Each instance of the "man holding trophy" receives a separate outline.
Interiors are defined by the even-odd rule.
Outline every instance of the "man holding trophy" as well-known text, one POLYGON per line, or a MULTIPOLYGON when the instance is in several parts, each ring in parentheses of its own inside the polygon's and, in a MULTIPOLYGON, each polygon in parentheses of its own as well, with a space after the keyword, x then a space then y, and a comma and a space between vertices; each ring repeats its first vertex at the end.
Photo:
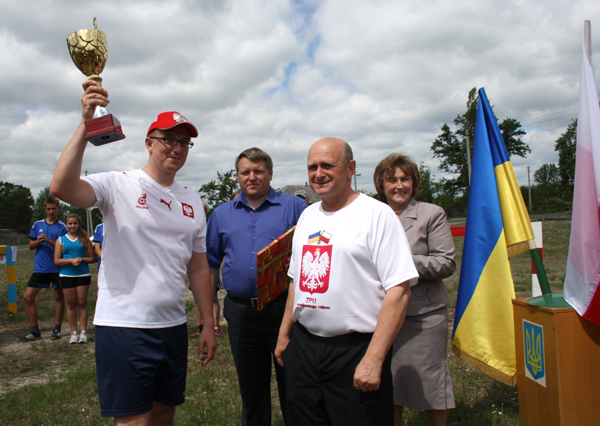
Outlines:
POLYGON ((98 298, 94 321, 95 326, 97 375, 102 415, 115 418, 115 424, 172 424, 176 406, 184 402, 188 344, 184 295, 186 273, 196 303, 201 309, 205 326, 199 342, 199 356, 204 366, 214 357, 216 346, 212 313, 212 288, 207 260, 205 239, 206 221, 202 203, 195 193, 188 190, 175 181, 176 174, 184 165, 194 137, 198 136, 197 128, 178 112, 163 112, 150 124, 145 142, 149 155, 148 163, 141 169, 121 173, 111 172, 81 177, 82 160, 86 147, 86 121, 91 120, 97 107, 106 107, 109 103, 107 91, 91 79, 83 83, 82 120, 59 160, 50 186, 51 193, 66 202, 79 207, 99 207, 104 217, 103 265, 98 276, 98 298))
POLYGON ((99 74, 104 67, 107 55, 106 36, 96 28, 76 31, 67 38, 71 56, 77 67, 90 78, 83 83, 82 120, 59 160, 50 185, 50 192, 65 202, 81 207, 99 207, 104 217, 103 266, 98 273, 98 299, 95 312, 96 364, 101 411, 104 417, 114 417, 114 424, 172 424, 176 406, 184 403, 188 344, 184 296, 186 273, 196 303, 201 309, 206 326, 199 339, 199 356, 204 366, 214 358, 216 347, 212 314, 212 287, 206 255, 206 219, 201 201, 194 192, 188 190, 175 181, 176 174, 185 164, 189 150, 193 145, 190 139, 199 136, 196 127, 180 114, 173 111, 159 114, 149 127, 145 141, 149 156, 148 163, 141 169, 125 172, 102 173, 81 177, 82 160, 88 141, 97 146, 124 138, 119 122, 105 109, 109 102, 107 91, 101 87, 99 74))

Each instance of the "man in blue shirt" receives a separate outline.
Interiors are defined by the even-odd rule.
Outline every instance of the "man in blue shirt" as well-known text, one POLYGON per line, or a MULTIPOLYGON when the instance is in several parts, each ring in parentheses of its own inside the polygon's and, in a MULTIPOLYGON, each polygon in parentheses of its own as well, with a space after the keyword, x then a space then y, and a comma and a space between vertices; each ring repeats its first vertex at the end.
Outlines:
POLYGON ((66 225, 57 218, 60 207, 58 199, 52 196, 45 200, 44 209, 47 216, 45 220, 35 221, 29 234, 29 250, 36 250, 34 264, 34 270, 29 281, 23 298, 26 312, 30 326, 30 332, 24 336, 17 338, 21 342, 27 342, 41 338, 38 321, 38 312, 35 300, 41 288, 49 288, 49 284, 53 285, 56 304, 56 312, 55 325, 51 337, 53 341, 61 338, 61 326, 64 314, 65 305, 63 292, 59 283, 59 267, 54 264, 54 249, 56 240, 67 233, 66 225))
MULTIPOLYGON (((256 255, 259 251, 296 224, 302 212, 307 206, 305 202, 297 197, 276 192, 269 186, 273 176, 273 164, 269 154, 257 148, 250 148, 239 154, 235 164, 238 181, 242 192, 238 198, 216 208, 209 219, 207 233, 207 256, 214 285, 218 282, 219 269, 223 261, 222 276, 223 285, 228 294, 224 302, 224 316, 228 323, 229 338, 238 376, 243 406, 242 425, 271 425, 270 387, 271 373, 271 360, 276 344, 287 296, 287 291, 259 312, 256 308, 257 288, 256 255)), ((282 411, 285 420, 285 382, 283 368, 274 362, 282 411)))

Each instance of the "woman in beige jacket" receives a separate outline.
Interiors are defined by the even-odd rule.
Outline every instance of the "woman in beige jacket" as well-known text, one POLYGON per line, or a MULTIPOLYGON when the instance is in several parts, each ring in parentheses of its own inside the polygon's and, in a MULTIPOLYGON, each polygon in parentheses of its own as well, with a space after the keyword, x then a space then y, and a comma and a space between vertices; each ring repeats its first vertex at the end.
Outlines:
POLYGON ((436 205, 416 201, 414 197, 418 195, 419 179, 418 167, 411 159, 400 154, 391 154, 379 163, 374 174, 374 181, 379 200, 390 205, 401 221, 410 245, 413 259, 420 276, 418 284, 412 287, 406 318, 393 346, 392 370, 394 381, 395 425, 402 425, 403 407, 420 410, 425 410, 429 426, 446 425, 446 410, 455 407, 451 381, 446 356, 448 333, 448 294, 442 279, 451 276, 456 269, 454 243, 444 210, 436 205))

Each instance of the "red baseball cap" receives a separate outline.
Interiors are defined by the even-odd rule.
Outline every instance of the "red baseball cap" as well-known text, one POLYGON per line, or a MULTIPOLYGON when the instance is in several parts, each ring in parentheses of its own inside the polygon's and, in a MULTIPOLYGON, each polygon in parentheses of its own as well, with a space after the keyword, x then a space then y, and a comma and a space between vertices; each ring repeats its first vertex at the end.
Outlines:
POLYGON ((184 125, 189 131, 192 138, 196 138, 198 136, 198 132, 195 126, 191 123, 182 115, 175 111, 173 111, 160 113, 151 124, 148 130, 147 135, 154 129, 164 130, 172 128, 178 125, 184 125))

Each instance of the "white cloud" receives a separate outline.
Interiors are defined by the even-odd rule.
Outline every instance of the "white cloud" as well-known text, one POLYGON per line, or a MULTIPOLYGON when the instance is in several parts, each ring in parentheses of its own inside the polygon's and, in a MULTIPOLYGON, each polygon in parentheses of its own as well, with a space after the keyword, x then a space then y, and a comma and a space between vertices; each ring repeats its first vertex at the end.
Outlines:
MULTIPOLYGON (((442 176, 429 148, 443 125, 464 112, 469 89, 484 86, 499 118, 512 117, 522 120, 532 152, 527 159, 513 158, 519 181, 525 185, 527 165, 534 171, 543 163, 557 161, 553 143, 576 114, 583 20, 600 21, 600 3, 581 0, 571 2, 526 0, 477 2, 473 0, 418 2, 339 0, 288 0, 171 1, 109 1, 98 3, 0 1, 0 135, 0 179, 31 187, 34 196, 49 183, 56 161, 79 122, 82 75, 71 62, 66 48, 66 35, 80 28, 90 27, 94 15, 108 39, 109 57, 103 76, 111 101, 110 109, 120 120, 128 139, 101 147, 88 147, 82 169, 94 172, 142 167, 147 158, 142 141, 150 122, 160 111, 177 110, 197 125, 201 133, 178 179, 193 190, 231 168, 238 152, 255 145, 269 152, 275 161, 274 187, 306 182, 305 157, 310 144, 323 136, 339 136, 351 142, 358 161, 358 186, 371 190, 372 171, 378 161, 393 151, 402 151, 427 164, 438 178, 442 176)), ((600 32, 592 32, 592 47, 598 51, 600 32)))

